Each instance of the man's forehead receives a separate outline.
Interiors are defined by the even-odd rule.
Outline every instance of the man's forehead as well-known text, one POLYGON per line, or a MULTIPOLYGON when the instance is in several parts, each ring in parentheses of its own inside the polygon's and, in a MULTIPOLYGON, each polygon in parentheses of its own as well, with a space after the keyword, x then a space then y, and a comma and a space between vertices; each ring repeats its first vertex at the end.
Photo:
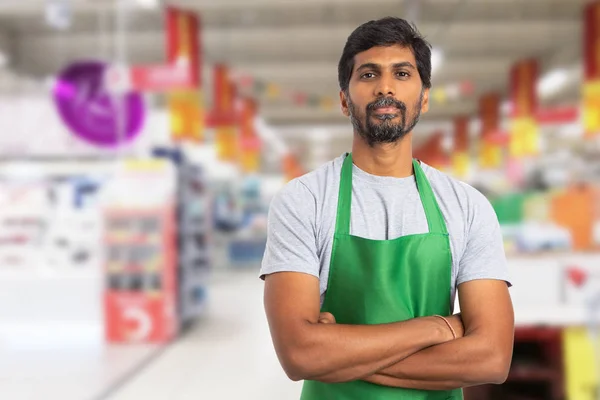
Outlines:
POLYGON ((391 46, 379 46, 373 47, 363 52, 356 54, 354 58, 355 69, 359 67, 363 64, 378 64, 384 67, 387 66, 405 62, 409 62, 415 66, 415 59, 414 54, 411 48, 398 45, 393 45, 391 46))

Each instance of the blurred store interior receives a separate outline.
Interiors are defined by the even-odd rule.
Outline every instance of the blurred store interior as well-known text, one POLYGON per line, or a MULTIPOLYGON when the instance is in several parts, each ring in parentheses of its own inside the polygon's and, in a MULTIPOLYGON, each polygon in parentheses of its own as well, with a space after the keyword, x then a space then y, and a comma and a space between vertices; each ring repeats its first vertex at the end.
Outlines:
POLYGON ((511 277, 517 327, 512 370, 502 386, 473 388, 467 399, 590 400, 598 398, 600 369, 600 17, 600 1, 578 0, 48 0, 0 1, 0 398, 14 400, 295 399, 302 385, 289 381, 276 360, 264 314, 258 272, 265 245, 269 201, 285 183, 350 150, 353 129, 340 110, 336 66, 347 36, 361 23, 389 15, 411 19, 433 45, 432 105, 415 130, 415 157, 478 188, 492 202, 502 226, 511 277))

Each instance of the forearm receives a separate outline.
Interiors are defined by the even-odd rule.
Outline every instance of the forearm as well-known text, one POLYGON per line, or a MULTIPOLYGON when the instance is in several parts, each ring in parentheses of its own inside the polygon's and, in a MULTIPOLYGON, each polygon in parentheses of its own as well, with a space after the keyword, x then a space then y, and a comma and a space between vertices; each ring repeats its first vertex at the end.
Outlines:
POLYGON ((304 336, 309 341, 297 347, 292 365, 287 368, 294 372, 292 378, 301 379, 318 380, 326 382, 342 382, 360 379, 392 365, 425 348, 448 340, 447 328, 440 324, 436 318, 428 317, 390 324, 378 325, 311 324, 304 336))
POLYGON ((469 386, 456 380, 435 381, 404 379, 376 373, 363 380, 377 385, 401 388, 412 389, 438 391, 445 390, 453 390, 459 388, 463 388, 469 386))
POLYGON ((385 382, 393 384, 387 386, 409 387, 419 389, 433 389, 438 387, 444 389, 451 389, 489 383, 500 383, 505 380, 511 360, 505 358, 495 346, 480 335, 466 336, 465 337, 425 349, 393 365, 378 372, 376 376, 364 379, 373 383, 385 382), (410 384, 410 386, 401 386, 405 384, 410 384), (385 378, 397 378, 395 380, 385 378))

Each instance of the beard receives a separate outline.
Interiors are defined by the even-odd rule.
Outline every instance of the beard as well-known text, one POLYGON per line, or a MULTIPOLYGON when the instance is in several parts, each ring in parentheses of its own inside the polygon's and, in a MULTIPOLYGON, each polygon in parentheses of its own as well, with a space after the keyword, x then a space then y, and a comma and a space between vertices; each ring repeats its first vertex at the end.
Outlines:
POLYGON ((391 97, 383 97, 367 105, 363 124, 361 118, 349 96, 347 96, 348 106, 351 121, 355 131, 372 147, 377 144, 392 143, 399 141, 412 131, 418 122, 420 117, 423 98, 423 92, 421 92, 420 98, 412 108, 412 112, 407 117, 407 108, 406 104, 391 97), (383 107, 394 107, 399 110, 399 114, 374 114, 377 109, 383 107), (379 123, 374 122, 373 119, 379 120, 379 123), (399 121, 393 122, 396 117, 399 121))

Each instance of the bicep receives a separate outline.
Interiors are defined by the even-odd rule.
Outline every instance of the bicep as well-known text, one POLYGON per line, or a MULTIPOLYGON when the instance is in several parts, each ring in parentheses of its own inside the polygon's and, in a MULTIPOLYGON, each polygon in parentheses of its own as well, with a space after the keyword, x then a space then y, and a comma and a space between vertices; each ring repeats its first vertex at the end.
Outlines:
POLYGON ((317 252, 315 225, 316 221, 315 200, 308 188, 295 179, 287 185, 276 197, 270 206, 266 249, 261 268, 261 275, 265 280, 265 289, 264 296, 265 308, 274 344, 279 355, 286 355, 290 349, 296 349, 299 342, 306 340, 305 334, 307 324, 318 321, 320 306, 320 294, 319 285, 320 263, 317 252))
POLYGON ((318 278, 308 274, 292 272, 281 272, 268 275, 265 279, 264 304, 273 342, 280 359, 284 360, 288 354, 296 348, 301 347, 306 338, 304 334, 307 325, 318 323, 320 308, 320 301, 319 282, 318 278))
POLYGON ((486 342, 504 352, 511 353, 512 349, 514 332, 514 313, 507 283, 501 280, 484 279, 470 281, 459 285, 458 290, 461 314, 465 328, 465 336, 480 335, 485 338, 486 342))
POLYGON ((270 205, 267 230, 267 242, 260 273, 261 277, 278 272, 302 272, 318 277, 320 273, 320 261, 318 255, 316 235, 316 218, 315 201, 312 195, 304 185, 297 181, 291 181, 276 197, 270 205))
POLYGON ((509 277, 502 233, 496 214, 489 201, 480 193, 471 188, 468 192, 469 204, 468 211, 464 216, 466 229, 464 239, 464 248, 459 257, 457 280, 458 285, 472 280, 485 279, 495 279, 509 282, 509 277))

